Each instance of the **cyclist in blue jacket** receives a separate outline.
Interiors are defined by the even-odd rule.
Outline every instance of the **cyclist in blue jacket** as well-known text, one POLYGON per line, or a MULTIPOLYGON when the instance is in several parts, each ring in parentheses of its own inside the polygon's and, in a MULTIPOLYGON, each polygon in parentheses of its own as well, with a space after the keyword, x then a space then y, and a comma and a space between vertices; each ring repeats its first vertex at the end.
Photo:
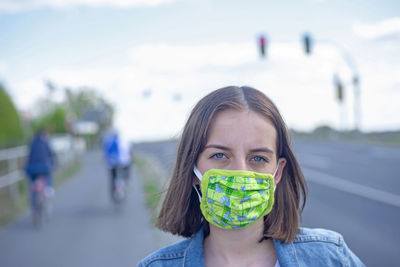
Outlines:
POLYGON ((117 175, 117 171, 122 171, 124 176, 125 180, 128 180, 130 171, 130 167, 131 161, 129 144, 123 140, 119 134, 115 131, 111 131, 111 132, 105 135, 103 142, 103 150, 110 174, 111 180, 111 190, 113 190, 113 186, 115 182, 117 175))
MULTIPOLYGON (((56 159, 55 154, 51 148, 45 129, 39 129, 36 134, 29 146, 28 157, 26 163, 25 170, 30 180, 30 183, 33 184, 36 179, 40 176, 44 176, 46 179, 46 194, 50 197, 54 194, 52 173, 55 165, 56 159)), ((33 191, 31 185, 31 200, 33 200, 33 191)), ((31 202, 33 206, 33 202, 31 201, 31 202)))

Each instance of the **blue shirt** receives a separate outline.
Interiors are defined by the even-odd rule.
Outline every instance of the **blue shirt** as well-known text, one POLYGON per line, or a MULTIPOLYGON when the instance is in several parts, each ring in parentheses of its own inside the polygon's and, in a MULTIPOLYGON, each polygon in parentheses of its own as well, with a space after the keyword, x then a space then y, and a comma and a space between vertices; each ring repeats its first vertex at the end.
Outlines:
POLYGON ((130 154, 130 148, 128 143, 124 140, 117 134, 111 134, 104 137, 103 145, 103 149, 109 168, 120 167, 124 167, 130 165, 131 161, 130 154))
MULTIPOLYGON (((281 267, 292 266, 298 267, 303 266, 311 267, 314 266, 323 266, 327 267, 332 266, 365 266, 354 253, 346 245, 341 235, 335 232, 323 229, 315 229, 301 228, 293 242, 286 243, 273 239, 274 245, 279 263, 281 267)), ((205 266, 203 248, 203 227, 192 237, 184 240, 172 245, 162 248, 146 257, 138 263, 138 267, 149 266, 153 267, 182 266, 205 266)))

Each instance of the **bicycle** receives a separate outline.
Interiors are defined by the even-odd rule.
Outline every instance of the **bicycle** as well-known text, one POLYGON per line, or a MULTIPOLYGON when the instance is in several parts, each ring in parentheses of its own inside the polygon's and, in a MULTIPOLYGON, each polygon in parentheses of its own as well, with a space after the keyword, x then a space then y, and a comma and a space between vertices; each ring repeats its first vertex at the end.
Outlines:
POLYGON ((111 197, 113 201, 113 202, 116 206, 120 206, 125 200, 127 197, 128 177, 129 173, 126 169, 121 167, 117 167, 115 171, 115 177, 116 178, 112 179, 111 197))
POLYGON ((35 228, 42 228, 44 220, 44 215, 48 218, 50 217, 52 208, 51 198, 52 192, 50 192, 52 189, 46 185, 46 176, 41 175, 36 178, 32 184, 32 190, 33 194, 32 195, 33 221, 35 228))

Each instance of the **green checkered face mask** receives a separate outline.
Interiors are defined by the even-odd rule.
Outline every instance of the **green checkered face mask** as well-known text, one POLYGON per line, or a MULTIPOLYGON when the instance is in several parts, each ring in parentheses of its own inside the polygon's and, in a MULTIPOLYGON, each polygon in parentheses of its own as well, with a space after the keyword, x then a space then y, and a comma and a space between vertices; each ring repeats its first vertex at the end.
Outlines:
POLYGON ((195 165, 194 172, 201 182, 201 187, 202 197, 195 186, 194 187, 199 197, 201 210, 206 220, 216 226, 225 229, 232 229, 243 228, 250 225, 270 212, 273 206, 274 200, 274 178, 279 166, 279 163, 273 175, 239 170, 210 169, 202 175, 195 165))

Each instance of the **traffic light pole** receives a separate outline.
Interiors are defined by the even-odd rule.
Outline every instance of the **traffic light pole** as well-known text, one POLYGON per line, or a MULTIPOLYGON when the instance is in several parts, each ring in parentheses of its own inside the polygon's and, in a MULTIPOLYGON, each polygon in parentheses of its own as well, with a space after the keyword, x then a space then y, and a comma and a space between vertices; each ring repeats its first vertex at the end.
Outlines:
POLYGON ((354 117, 355 129, 356 131, 360 131, 361 123, 361 94, 359 77, 358 75, 354 75, 353 78, 354 98, 354 117))
MULTIPOLYGON (((351 56, 350 53, 337 43, 331 40, 318 40, 318 42, 324 43, 329 45, 333 47, 339 51, 342 58, 352 72, 352 83, 354 94, 354 130, 359 133, 361 124, 361 99, 360 78, 358 70, 355 61, 351 56)), ((302 38, 302 42, 304 46, 304 50, 307 55, 311 55, 313 48, 315 42, 312 37, 310 33, 305 33, 302 38)), ((261 57, 265 59, 267 47, 267 41, 264 35, 260 35, 258 38, 258 44, 260 51, 261 57)), ((341 94, 339 101, 342 105, 343 92, 343 88, 342 86, 340 94, 341 94)))
POLYGON ((358 70, 355 61, 348 52, 341 46, 337 43, 333 41, 329 40, 322 40, 319 42, 322 42, 330 45, 337 49, 340 53, 342 58, 345 62, 352 72, 352 83, 354 95, 354 129, 357 133, 358 132, 360 131, 361 123, 361 98, 360 79, 358 70))

